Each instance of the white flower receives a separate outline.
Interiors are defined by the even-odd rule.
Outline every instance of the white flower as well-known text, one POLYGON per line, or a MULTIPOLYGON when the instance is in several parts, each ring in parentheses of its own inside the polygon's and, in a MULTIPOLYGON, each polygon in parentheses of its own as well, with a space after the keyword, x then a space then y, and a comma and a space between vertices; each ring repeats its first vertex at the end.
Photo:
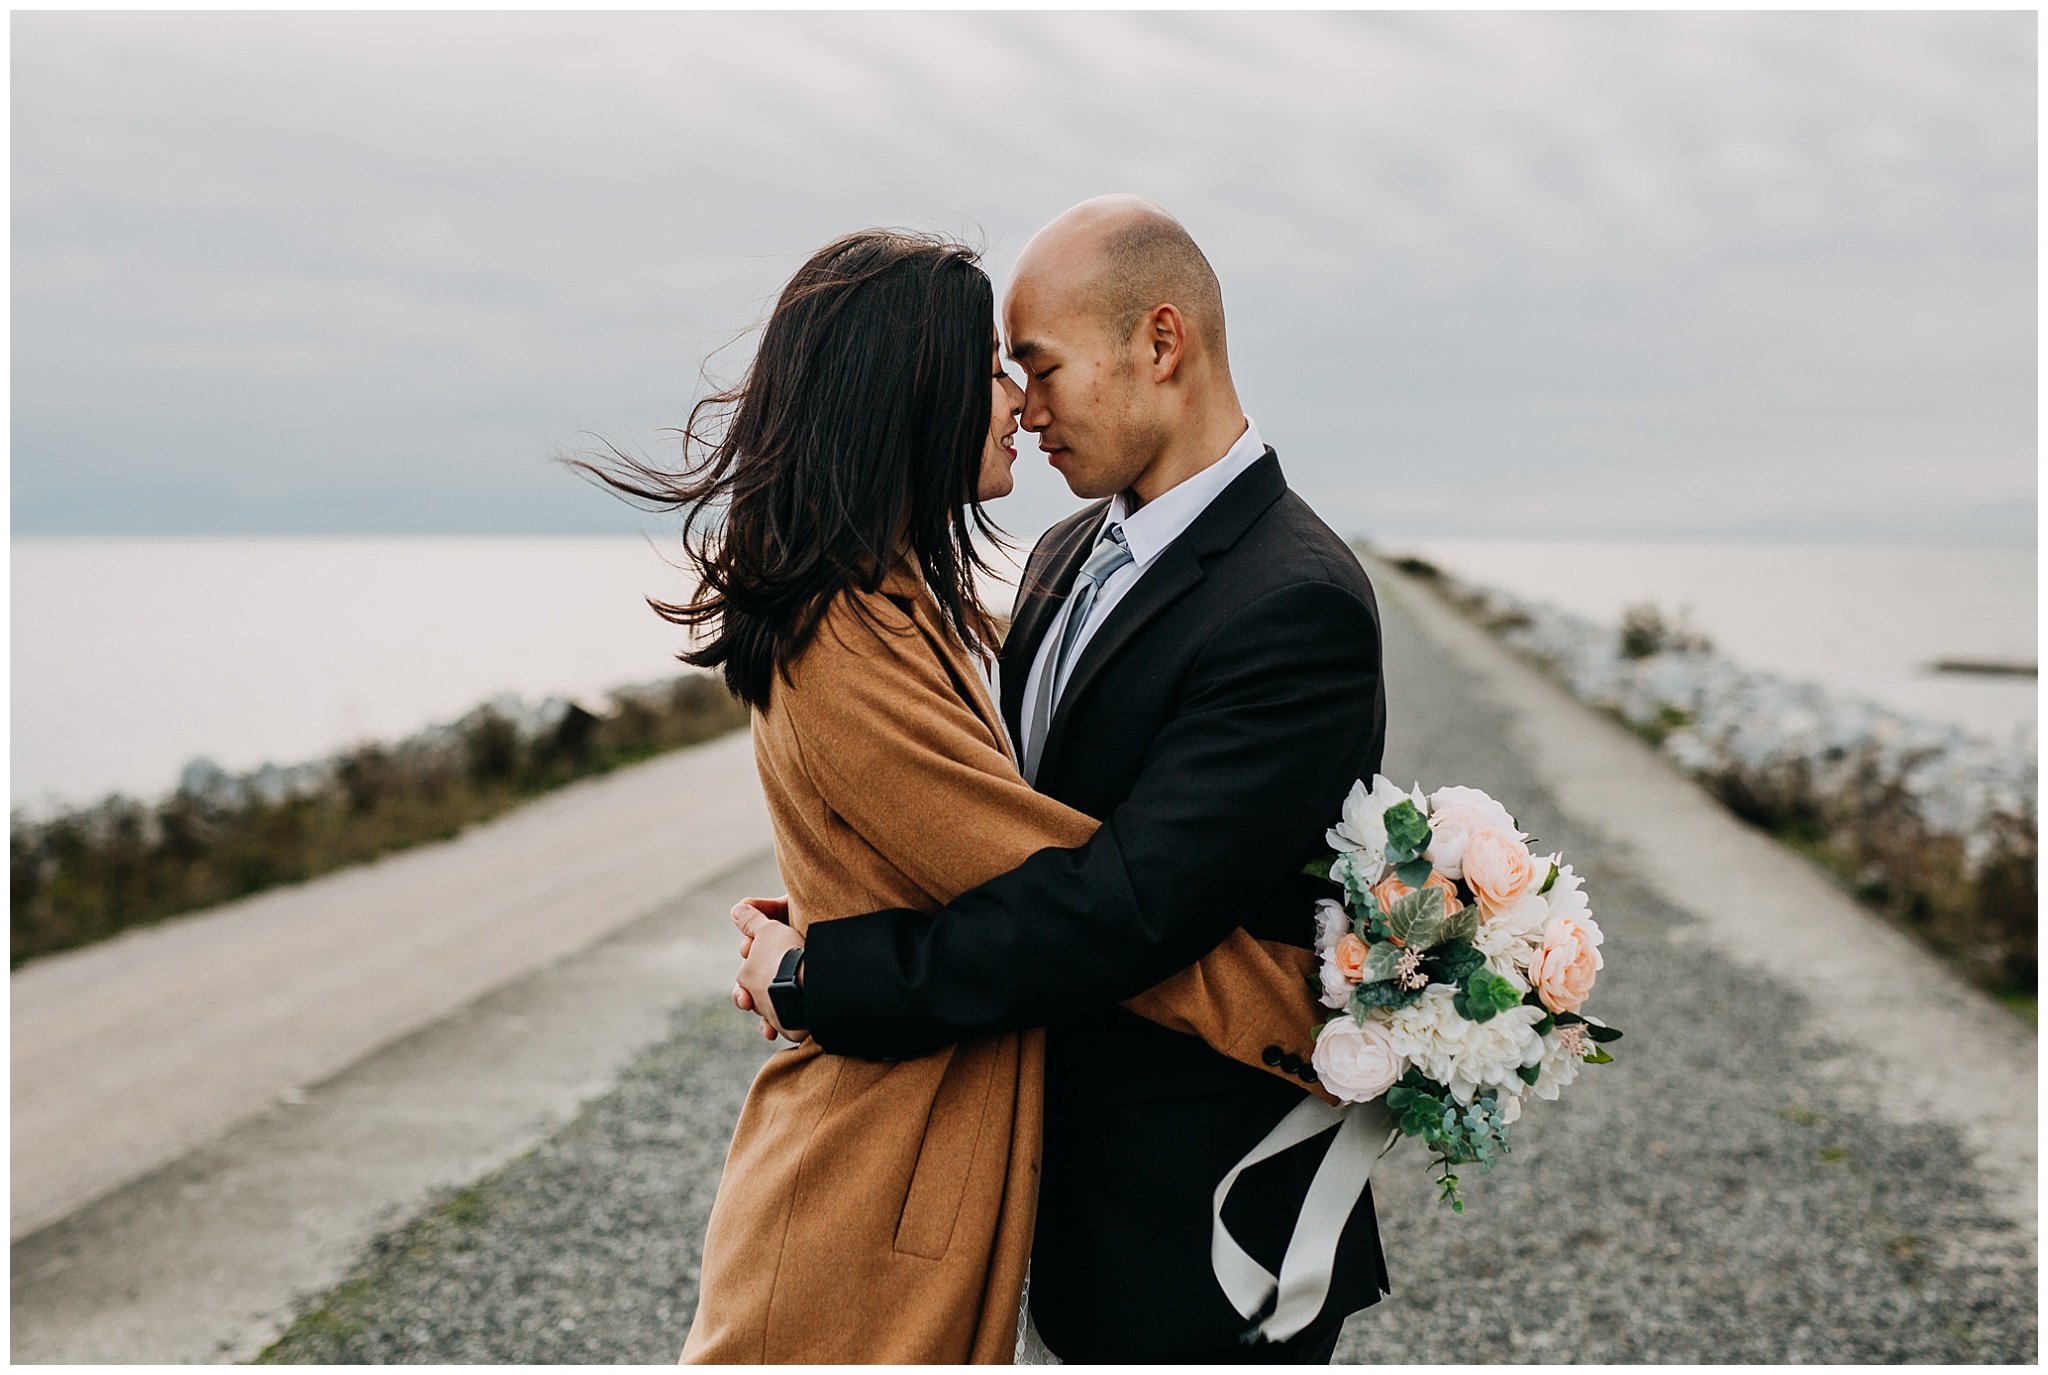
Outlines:
POLYGON ((1555 1027, 1551 1033, 1543 1038, 1543 1055, 1539 1062, 1540 1074, 1531 1091, 1539 1098, 1549 1101, 1557 1099, 1562 1089, 1570 1085, 1577 1077, 1590 1045, 1580 1027, 1555 1027))
POLYGON ((1445 786, 1428 798, 1432 840, 1426 854, 1435 869, 1454 881, 1462 877, 1462 860, 1466 843, 1473 832, 1490 829, 1500 831, 1519 840, 1525 838, 1502 805, 1483 791, 1461 786, 1445 786))
POLYGON ((1385 1027, 1371 1019, 1362 1025, 1346 1015, 1325 1025, 1317 1040, 1311 1061, 1321 1084, 1341 1101, 1359 1103, 1379 1097, 1399 1079, 1405 1068, 1385 1027))
POLYGON ((1317 926, 1316 948, 1320 958, 1321 1002, 1328 1007, 1339 1010, 1346 1006, 1355 985, 1340 973, 1333 962, 1334 951, 1338 941, 1351 930, 1350 918, 1340 902, 1330 899, 1318 900, 1315 911, 1317 926))
POLYGON ((1473 1023, 1455 1011, 1451 985, 1432 985, 1418 1002, 1391 1014, 1388 1028, 1395 1050, 1431 1079, 1443 1085, 1461 1103, 1469 1104, 1476 1092, 1489 1087, 1515 1093, 1519 1068, 1537 1063, 1543 1053, 1543 1043, 1532 1027, 1544 1014, 1540 1008, 1521 1006, 1497 1014, 1485 1023, 1473 1023))
POLYGON ((1549 892, 1544 895, 1550 913, 1574 918, 1582 922, 1590 921, 1590 903, 1583 891, 1583 879, 1575 873, 1570 865, 1561 865, 1549 892))
POLYGON ((1332 899, 1321 899, 1316 903, 1317 935, 1316 947, 1319 953, 1327 959, 1331 954, 1338 940, 1351 929, 1350 919, 1341 903, 1332 899))
POLYGON ((1385 812, 1403 800, 1412 801, 1419 810, 1426 810, 1426 803, 1417 786, 1412 794, 1404 793, 1382 775, 1375 775, 1369 792, 1363 781, 1355 782, 1343 805, 1341 818, 1336 826, 1326 831, 1326 843, 1343 855, 1362 884, 1370 883, 1384 859, 1387 841, 1385 812))
POLYGON ((1324 1006, 1334 1009, 1342 1009, 1346 1007, 1357 987, 1338 970, 1333 960, 1326 956, 1321 962, 1319 971, 1322 990, 1321 1002, 1324 1006))
POLYGON ((1489 967, 1525 991, 1529 986, 1525 976, 1530 962, 1541 943, 1544 925, 1552 912, 1545 897, 1529 892, 1511 907, 1483 918, 1471 941, 1487 958, 1489 967))

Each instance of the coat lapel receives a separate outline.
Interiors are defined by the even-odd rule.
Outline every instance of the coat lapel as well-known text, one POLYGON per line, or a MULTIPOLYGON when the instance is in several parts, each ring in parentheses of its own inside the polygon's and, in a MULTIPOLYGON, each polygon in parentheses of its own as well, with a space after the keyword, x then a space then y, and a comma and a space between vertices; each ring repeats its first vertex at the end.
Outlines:
POLYGON ((954 685, 956 692, 989 733, 990 742, 1007 755, 1014 755, 1002 718, 988 692, 980 668, 948 622, 914 565, 906 562, 891 570, 879 590, 908 600, 912 624, 926 640, 954 685))
MULTIPOLYGON (((1090 685, 1139 633, 1205 578, 1205 563, 1233 546, 1254 521, 1287 491, 1274 450, 1268 446, 1263 456, 1229 485, 1161 555, 1115 606, 1084 648, 1060 696, 1046 740, 1038 773, 1042 788, 1061 752, 1074 707, 1084 699, 1090 685)), ((1071 586, 1075 569, 1069 568, 1062 591, 1071 586)), ((1007 709, 1010 673, 1005 673, 1005 704, 1007 709)))
POLYGON ((1001 651, 1001 713, 1013 741, 1021 740, 1021 714, 1026 680, 1045 635, 1066 598, 1096 538, 1108 501, 1088 506, 1055 528, 1028 564, 1010 628, 1001 651))

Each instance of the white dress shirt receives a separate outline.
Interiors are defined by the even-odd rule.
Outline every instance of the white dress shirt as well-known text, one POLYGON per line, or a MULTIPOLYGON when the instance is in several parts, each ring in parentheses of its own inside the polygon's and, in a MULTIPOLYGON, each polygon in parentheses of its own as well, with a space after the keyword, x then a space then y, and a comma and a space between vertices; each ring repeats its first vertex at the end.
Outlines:
MULTIPOLYGON (((1132 512, 1124 492, 1112 498, 1104 524, 1120 524, 1133 561, 1111 575, 1097 593, 1062 668, 1053 704, 1054 710, 1088 642, 1126 594, 1168 548, 1231 483, 1263 455, 1265 448, 1255 424, 1247 417, 1246 428, 1223 458, 1132 512)), ((1025 684, 1020 721, 1023 739, 1030 740, 1041 681, 1062 635, 1065 618, 1072 606, 1071 597, 1047 629, 1025 684)), ((1101 538, 1100 526, 1089 545, 1091 551, 1101 538)))

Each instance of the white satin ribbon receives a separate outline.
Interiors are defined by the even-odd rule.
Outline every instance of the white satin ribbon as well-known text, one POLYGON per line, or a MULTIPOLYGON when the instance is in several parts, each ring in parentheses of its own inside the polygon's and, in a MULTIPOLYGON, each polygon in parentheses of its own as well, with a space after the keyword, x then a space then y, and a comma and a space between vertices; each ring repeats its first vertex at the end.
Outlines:
POLYGON ((1239 1314, 1249 1320, 1278 1290, 1278 1303, 1253 1334, 1277 1342, 1296 1335, 1317 1318, 1327 1297, 1341 1233, 1377 1162, 1401 1135, 1381 1100, 1339 1109, 1312 1095, 1296 1106, 1220 1182, 1213 1195, 1211 1266, 1223 1291, 1239 1314), (1276 1277, 1244 1251, 1226 1229, 1221 1212, 1231 1189, 1244 1170, 1333 1128, 1337 1133, 1311 1182, 1276 1277), (1390 1133, 1376 1151, 1373 1142, 1381 1129, 1390 1133))

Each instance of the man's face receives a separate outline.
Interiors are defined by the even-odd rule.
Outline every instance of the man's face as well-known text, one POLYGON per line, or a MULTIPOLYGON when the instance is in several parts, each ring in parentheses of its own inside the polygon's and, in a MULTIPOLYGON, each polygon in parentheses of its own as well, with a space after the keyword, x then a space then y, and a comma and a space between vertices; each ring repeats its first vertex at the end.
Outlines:
POLYGON ((1079 498, 1093 499, 1112 495, 1131 486, 1163 446, 1164 438, 1146 403, 1152 400, 1134 341, 1113 339, 1109 328, 1096 314, 1073 304, 1039 276, 1020 276, 1005 299, 1004 324, 1010 352, 1026 378, 1021 426, 1037 435, 1042 452, 1079 498))

